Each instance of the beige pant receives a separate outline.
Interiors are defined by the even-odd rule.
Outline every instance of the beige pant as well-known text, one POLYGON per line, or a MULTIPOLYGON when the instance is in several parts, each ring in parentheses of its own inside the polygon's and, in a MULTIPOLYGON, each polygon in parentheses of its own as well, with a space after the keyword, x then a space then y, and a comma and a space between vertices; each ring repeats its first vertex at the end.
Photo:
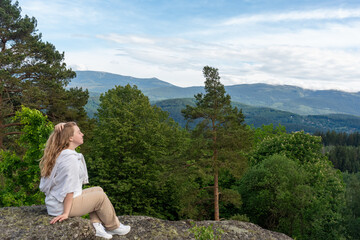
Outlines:
POLYGON ((98 222, 103 224, 107 230, 113 230, 119 227, 120 223, 117 217, 113 206, 101 187, 94 187, 88 188, 83 190, 81 195, 73 199, 73 201, 69 216, 69 217, 82 216, 89 213, 91 223, 95 223, 98 222))

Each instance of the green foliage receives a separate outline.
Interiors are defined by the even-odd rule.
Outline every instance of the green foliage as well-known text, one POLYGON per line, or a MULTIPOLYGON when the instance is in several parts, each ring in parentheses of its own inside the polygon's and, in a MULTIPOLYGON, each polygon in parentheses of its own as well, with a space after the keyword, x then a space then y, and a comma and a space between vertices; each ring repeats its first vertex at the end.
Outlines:
POLYGON ((171 164, 177 162, 181 151, 181 145, 185 142, 186 132, 180 129, 174 121, 168 118, 168 114, 162 111, 157 106, 151 106, 147 98, 135 87, 128 85, 124 87, 118 86, 101 96, 101 103, 97 113, 98 121, 92 138, 89 142, 84 144, 83 148, 87 153, 87 158, 91 184, 102 186, 109 196, 115 208, 119 214, 149 215, 162 218, 174 219, 178 217, 178 190, 181 186, 175 186, 174 180, 170 178, 171 164))
POLYGON ((321 152, 322 147, 321 142, 321 138, 307 134, 302 131, 289 134, 284 134, 276 135, 272 137, 265 138, 262 142, 255 147, 254 152, 251 158, 251 163, 255 165, 270 156, 274 154, 281 154, 295 161, 299 161, 300 163, 313 162, 313 163, 320 162, 328 162, 325 157, 321 152))
POLYGON ((204 226, 198 226, 194 223, 192 222, 193 227, 190 229, 188 230, 192 233, 193 233, 196 240, 220 240, 222 235, 225 232, 220 228, 218 228, 214 229, 213 224, 210 224, 208 227, 204 226))
POLYGON ((329 131, 325 133, 318 132, 314 135, 321 136, 324 147, 323 150, 328 156, 330 161, 333 163, 334 167, 338 169, 343 172, 355 173, 360 171, 360 133, 358 132, 353 133, 349 134, 341 132, 329 131))
POLYGON ((314 135, 319 136, 321 136, 324 146, 338 145, 345 146, 355 146, 355 147, 360 145, 360 132, 356 132, 350 133, 343 132, 327 131, 326 133, 322 132, 315 132, 314 135))
POLYGON ((258 144, 266 138, 273 137, 277 135, 285 134, 286 132, 286 128, 280 124, 276 127, 274 128, 273 124, 265 125, 264 124, 259 128, 255 128, 254 131, 254 138, 253 136, 254 141, 254 145, 258 144))
MULTIPOLYGON (((214 215, 213 195, 214 193, 213 189, 214 181, 213 176, 203 169, 198 167, 193 161, 188 161, 186 165, 175 166, 177 169, 174 176, 177 180, 179 191, 181 188, 180 203, 180 214, 181 218, 186 219, 206 220, 213 219, 214 215)), ((219 209, 221 213, 221 218, 228 219, 240 211, 242 202, 240 194, 235 190, 232 187, 237 178, 236 178, 226 170, 219 171, 219 185, 221 193, 219 197, 219 209)))
POLYGON ((326 147, 324 148, 327 153, 329 160, 333 163, 334 167, 338 169, 343 172, 346 172, 355 173, 360 171, 360 146, 356 147, 352 146, 343 146, 337 145, 339 146, 332 146, 326 147))
POLYGON ((243 211, 247 213, 252 221, 268 228, 287 233, 291 236, 295 236, 299 235, 298 228, 303 220, 304 211, 309 207, 313 192, 311 188, 306 184, 308 177, 305 170, 300 164, 293 161, 284 156, 278 155, 271 156, 249 170, 240 181, 239 190, 241 194, 243 202, 243 211))
POLYGON ((341 173, 333 168, 330 161, 321 153, 321 139, 302 132, 288 134, 282 134, 266 138, 256 146, 251 158, 252 166, 242 179, 239 185, 239 190, 242 196, 245 212, 252 220, 267 228, 284 232, 299 239, 339 239, 343 230, 341 226, 342 217, 341 212, 345 203, 344 193, 345 189, 341 173), (274 157, 275 153, 281 156, 274 157))
POLYGON ((245 222, 250 222, 250 221, 249 217, 245 214, 237 214, 233 215, 230 219, 231 220, 233 220, 245 222))
POLYGON ((343 173, 344 179, 345 184, 346 182, 346 207, 344 210, 344 217, 345 215, 344 224, 346 229, 346 233, 347 239, 360 239, 360 231, 359 233, 360 225, 360 173, 343 173))
POLYGON ((23 154, 18 156, 15 152, 8 150, 0 150, 0 172, 3 177, 3 183, 0 192, 0 206, 17 206, 37 204, 43 203, 44 195, 40 192, 38 187, 40 179, 39 159, 42 157, 42 152, 49 135, 53 129, 53 125, 47 119, 40 111, 22 107, 21 111, 18 111, 14 120, 19 120, 22 125, 22 134, 18 142, 18 148, 22 149, 23 154))

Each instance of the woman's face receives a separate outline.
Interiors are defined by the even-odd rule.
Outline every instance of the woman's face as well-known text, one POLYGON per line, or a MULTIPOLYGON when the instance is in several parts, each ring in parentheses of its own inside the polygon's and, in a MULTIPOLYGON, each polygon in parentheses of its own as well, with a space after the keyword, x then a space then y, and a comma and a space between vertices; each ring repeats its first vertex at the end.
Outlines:
POLYGON ((74 145, 78 146, 82 144, 83 144, 83 137, 84 135, 80 130, 78 126, 74 126, 73 129, 74 127, 74 134, 70 139, 70 143, 71 141, 74 145))

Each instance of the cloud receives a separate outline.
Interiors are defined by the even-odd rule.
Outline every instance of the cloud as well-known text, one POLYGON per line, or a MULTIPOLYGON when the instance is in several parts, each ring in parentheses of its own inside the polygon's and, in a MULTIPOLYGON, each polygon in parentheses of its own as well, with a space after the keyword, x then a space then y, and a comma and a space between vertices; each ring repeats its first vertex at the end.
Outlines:
POLYGON ((360 91, 360 83, 353 85, 360 77, 360 54, 354 55, 350 53, 338 50, 324 50, 316 48, 300 47, 272 46, 274 47, 247 49, 239 53, 239 58, 244 60, 244 63, 234 64, 229 68, 225 66, 222 70, 226 79, 228 79, 232 84, 262 82, 302 86, 306 88, 333 89, 337 88, 348 91, 360 91))
POLYGON ((198 45, 194 45, 194 42, 183 39, 175 38, 144 37, 129 35, 110 34, 108 35, 98 35, 97 37, 117 44, 114 54, 120 56, 126 56, 135 60, 149 64, 154 64, 164 69, 181 69, 185 70, 192 67, 193 59, 201 58, 201 50, 202 46, 198 45), (196 54, 196 57, 191 56, 196 54))
POLYGON ((281 13, 270 13, 250 15, 244 15, 228 19, 222 22, 220 25, 228 26, 241 25, 252 23, 262 23, 260 22, 266 23, 288 21, 296 21, 319 20, 340 20, 352 18, 360 18, 360 8, 355 8, 353 9, 321 9, 302 11, 293 11, 281 13))
POLYGON ((292 32, 285 29, 278 29, 272 32, 266 31, 260 31, 256 33, 245 35, 229 32, 225 38, 221 39, 225 43, 229 45, 258 46, 280 45, 293 46, 307 46, 323 48, 341 48, 345 49, 354 48, 359 48, 360 33, 358 30, 360 27, 360 21, 355 21, 347 24, 331 23, 323 24, 321 29, 302 28, 294 28, 292 32))
POLYGON ((156 42, 156 40, 150 38, 137 36, 135 35, 123 35, 112 33, 113 34, 103 35, 98 35, 96 36, 97 38, 106 40, 121 44, 132 44, 130 43, 139 44, 155 44, 156 42))
POLYGON ((71 64, 67 67, 70 67, 72 70, 77 71, 84 71, 89 70, 87 65, 83 64, 78 64, 74 63, 72 64, 71 64))
MULTIPOLYGON (((220 15, 211 15, 211 19, 206 19, 206 15, 196 15, 193 20, 188 14, 185 20, 180 21, 173 18, 153 18, 167 15, 155 13, 147 15, 145 10, 138 11, 135 3, 129 10, 125 7, 120 8, 119 2, 87 1, 83 0, 75 1, 56 0, 52 1, 36 0, 19 0, 23 11, 38 19, 40 32, 51 30, 51 42, 55 43, 56 47, 65 50, 66 63, 76 70, 91 70, 104 71, 137 77, 156 77, 179 86, 203 85, 202 67, 208 65, 218 68, 224 85, 261 82, 273 84, 289 84, 308 88, 325 89, 335 88, 350 91, 360 91, 360 30, 360 8, 332 8, 297 11, 283 11, 241 15, 220 20, 220 15), (117 10, 102 7, 111 5, 117 3, 117 10), (120 13, 129 12, 125 17, 120 13)), ((44 32, 44 36, 49 36, 49 32, 44 32)))
POLYGON ((120 74, 123 75, 135 77, 144 78, 156 77, 162 80, 164 80, 181 87, 199 85, 203 85, 203 80, 201 72, 202 68, 194 69, 176 69, 172 68, 170 72, 169 69, 164 70, 163 66, 152 62, 140 61, 128 55, 116 55, 116 53, 110 49, 102 48, 103 49, 98 49, 91 52, 87 51, 79 51, 66 54, 66 59, 67 65, 71 67, 75 70, 86 70, 101 71, 120 74), (77 65, 78 62, 82 62, 84 65, 77 65), (95 57, 97 61, 93 61, 95 57))
MULTIPOLYGON (((139 37, 123 35, 99 36, 98 37, 118 43, 118 50, 108 51, 108 59, 113 59, 114 67, 126 61, 132 65, 135 70, 137 67, 151 76, 164 77, 163 80, 168 81, 176 85, 184 86, 190 82, 194 85, 203 85, 203 80, 201 76, 201 70, 203 66, 208 65, 219 68, 224 85, 261 82, 276 84, 284 84, 295 85, 307 88, 328 89, 340 89, 348 91, 360 91, 360 84, 353 85, 360 77, 360 52, 337 48, 322 48, 318 46, 305 46, 286 44, 275 45, 271 42, 266 44, 269 39, 265 38, 263 43, 256 46, 237 44, 228 45, 224 42, 212 43, 193 41, 182 39, 139 37), (189 73, 197 73, 193 81, 179 81, 175 74, 183 75, 181 71, 189 73)), ((136 70, 132 73, 126 73, 129 75, 136 74, 136 70)))

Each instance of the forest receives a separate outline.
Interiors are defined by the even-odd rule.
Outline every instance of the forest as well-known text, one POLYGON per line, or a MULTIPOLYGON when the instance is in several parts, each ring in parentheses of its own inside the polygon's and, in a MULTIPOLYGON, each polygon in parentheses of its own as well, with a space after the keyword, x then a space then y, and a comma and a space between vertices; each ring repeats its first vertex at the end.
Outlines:
POLYGON ((0 74, 0 207, 44 204, 44 194, 39 191, 40 172, 39 163, 47 139, 57 122, 76 121, 84 134, 84 144, 77 149, 84 154, 89 172, 90 184, 84 187, 101 186, 109 197, 119 215, 143 215, 172 220, 188 219, 221 221, 227 219, 252 222, 270 230, 282 232, 296 239, 360 239, 360 214, 359 133, 345 133, 332 131, 310 134, 303 131, 290 132, 282 125, 269 124, 256 127, 247 125, 242 110, 231 104, 231 97, 226 93, 217 69, 208 65, 203 68, 205 91, 194 96, 195 104, 185 106, 180 112, 189 124, 194 124, 193 128, 183 127, 169 117, 169 113, 150 103, 149 99, 134 85, 117 86, 100 95, 100 104, 95 118, 89 118, 84 109, 89 97, 88 91, 81 88, 65 88, 76 74, 64 62, 64 53, 59 53, 51 43, 43 42, 36 28, 36 18, 22 17, 19 3, 5 0, 0 4, 1 37, 0 74))

